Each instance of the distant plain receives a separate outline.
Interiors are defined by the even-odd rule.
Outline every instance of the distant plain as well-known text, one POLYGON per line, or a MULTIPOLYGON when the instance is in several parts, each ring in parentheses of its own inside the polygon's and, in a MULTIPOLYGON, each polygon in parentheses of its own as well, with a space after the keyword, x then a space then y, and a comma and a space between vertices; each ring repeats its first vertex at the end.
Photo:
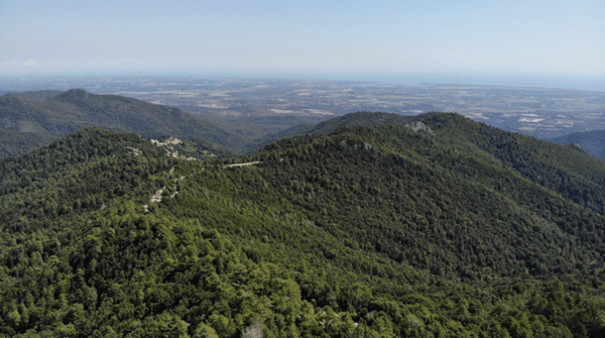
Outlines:
POLYGON ((450 84, 423 84, 412 86, 386 84, 385 82, 333 81, 316 79, 302 80, 250 78, 198 77, 152 77, 131 76, 127 77, 99 77, 17 78, 0 80, 0 93, 17 92, 32 90, 66 90, 72 88, 81 88, 96 94, 115 94, 182 109, 188 112, 243 125, 271 128, 276 131, 302 124, 312 124, 343 114, 360 111, 376 111, 410 115, 434 111, 458 113, 473 119, 496 127, 545 139, 550 139, 572 133, 605 129, 605 92, 580 90, 527 87, 450 84))

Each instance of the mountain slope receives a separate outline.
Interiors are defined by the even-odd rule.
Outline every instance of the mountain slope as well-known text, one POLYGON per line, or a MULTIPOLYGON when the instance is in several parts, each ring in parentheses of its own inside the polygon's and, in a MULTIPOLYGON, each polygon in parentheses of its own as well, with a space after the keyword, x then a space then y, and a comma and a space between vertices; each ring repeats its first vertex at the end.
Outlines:
POLYGON ((576 144, 582 149, 596 157, 602 160, 605 160, 605 130, 595 130, 593 131, 581 132, 565 135, 551 140, 561 144, 576 144))
POLYGON ((46 92, 17 95, 7 95, 0 97, 0 130, 37 134, 40 139, 56 138, 86 126, 98 126, 114 130, 136 132, 149 137, 197 137, 220 146, 238 151, 247 141, 241 132, 231 130, 221 123, 187 113, 177 109, 153 104, 130 98, 112 95, 95 95, 79 89, 73 89, 58 95, 50 95, 46 92))
POLYGON ((62 94, 62 91, 52 90, 42 90, 38 91, 30 91, 24 92, 12 93, 9 95, 15 96, 19 98, 26 99, 32 101, 45 101, 53 98, 62 94))
MULTIPOLYGON (((603 292, 605 239, 602 192, 603 164, 576 149, 500 131, 452 114, 427 114, 397 123, 335 128, 332 132, 280 140, 254 155, 226 160, 189 161, 167 155, 165 150, 138 136, 88 128, 25 156, 0 160, 0 232, 0 331, 4 334, 76 335, 212 335, 236 337, 262 333, 266 336, 480 336, 601 336, 605 333, 603 292), (585 189, 580 196, 567 193, 578 187, 585 189)), ((373 119, 371 115, 349 115, 348 120, 373 119)))
MULTIPOLYGON (((302 138, 286 140, 274 145, 271 153, 265 156, 282 159, 271 174, 278 176, 271 191, 276 190, 287 181, 295 189, 288 198, 305 207, 316 223, 325 224, 339 236, 377 248, 393 259, 413 262, 419 267, 438 271, 444 266, 458 275, 465 274, 465 266, 477 266, 507 274, 553 268, 570 271, 572 262, 556 253, 564 246, 573 251, 579 238, 599 254, 603 253, 603 236, 592 232, 586 232, 587 228, 600 228, 604 218, 566 199, 547 188, 556 183, 547 181, 553 171, 563 176, 570 171, 559 163, 544 166, 537 155, 531 168, 526 162, 516 170, 501 162, 502 152, 488 153, 472 143, 473 135, 456 129, 455 122, 461 122, 473 127, 485 128, 455 116, 433 115, 422 119, 433 130, 414 132, 409 125, 401 125, 343 130, 323 138, 302 138), (381 226, 369 237, 368 222, 381 226), (433 260, 421 258, 427 252, 440 255, 433 260), (421 245, 417 253, 401 243, 421 245), (448 127, 439 126, 437 119, 447 121, 448 127), (542 181, 530 181, 531 175, 539 176, 542 181), (307 191, 309 195, 297 195, 296 190, 307 191), (383 238, 380 233, 388 232, 393 236, 383 238), (282 162, 295 168, 283 169, 282 162), (457 136, 457 143, 450 136, 453 131, 457 136), (547 242, 535 238, 550 238, 547 242), (564 215, 571 211, 575 216, 564 215), (549 261, 559 256, 559 261, 549 261)), ((602 186, 583 177, 569 176, 567 184, 583 184, 585 196, 603 196, 602 186)), ((590 265, 595 253, 577 253, 587 259, 578 265, 590 265)), ((595 163, 593 168, 602 180, 605 176, 603 164, 595 163)), ((505 133, 522 144, 523 136, 505 133)), ((597 212, 602 209, 602 199, 593 203, 597 212)), ((503 149, 512 142, 507 140, 497 149, 503 149)), ((564 193, 566 186, 555 186, 564 193)), ((545 154, 554 154, 546 149, 545 154)))
POLYGON ((163 149, 136 135, 87 128, 24 156, 1 160, 0 227, 0 284, 0 333, 11 336, 36 333, 45 336, 85 335, 180 336, 239 336, 265 330, 293 335, 301 331, 313 336, 329 333, 333 336, 349 335, 355 328, 350 316, 341 319, 330 308, 321 309, 301 298, 300 287, 293 279, 293 272, 269 263, 255 261, 223 235, 193 219, 179 220, 157 212, 157 203, 149 200, 159 190, 164 191, 166 199, 174 199, 184 172, 176 166, 197 166, 194 162, 166 155, 163 149), (330 328, 322 327, 320 321, 333 323, 330 328), (49 272, 42 276, 39 269, 49 272))
POLYGON ((19 154, 23 154, 31 150, 50 143, 53 139, 50 135, 33 132, 22 132, 7 130, 0 130, 0 158, 19 154))

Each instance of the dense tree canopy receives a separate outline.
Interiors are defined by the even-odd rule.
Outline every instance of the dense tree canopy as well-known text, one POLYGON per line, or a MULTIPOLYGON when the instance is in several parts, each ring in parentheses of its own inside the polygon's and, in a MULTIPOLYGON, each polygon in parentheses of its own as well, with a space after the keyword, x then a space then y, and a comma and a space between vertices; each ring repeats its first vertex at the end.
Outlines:
POLYGON ((0 142, 5 148, 0 151, 0 157, 22 154, 43 144, 48 144, 53 140, 87 126, 95 126, 113 130, 134 132, 153 138, 172 136, 183 138, 203 138, 207 142, 236 151, 241 150, 246 143, 252 142, 253 137, 249 137, 239 127, 227 125, 218 121, 185 112, 179 109, 150 103, 126 97, 114 95, 95 95, 80 89, 74 89, 64 92, 42 91, 0 96, 0 142))
POLYGON ((605 335, 604 208, 605 165, 572 147, 560 146, 491 128, 452 114, 431 114, 402 119, 386 115, 358 114, 307 135, 281 140, 250 156, 239 158, 209 158, 192 143, 172 148, 155 144, 140 136, 87 128, 26 155, 0 160, 0 333, 7 336, 254 337, 389 337, 402 336, 553 337, 605 335), (358 123, 378 117, 380 122, 358 123), (188 156, 173 156, 175 149, 188 156), (192 162, 190 156, 207 157, 192 162))

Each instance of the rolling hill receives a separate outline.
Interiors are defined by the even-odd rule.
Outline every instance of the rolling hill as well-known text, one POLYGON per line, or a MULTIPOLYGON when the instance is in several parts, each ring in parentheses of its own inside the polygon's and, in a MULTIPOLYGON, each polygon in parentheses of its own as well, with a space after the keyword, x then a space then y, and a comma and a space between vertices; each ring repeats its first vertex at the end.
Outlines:
POLYGON ((14 151, 5 151, 6 155, 22 154, 24 150, 30 150, 39 145, 87 126, 96 126, 118 131, 127 131, 139 133, 148 137, 163 137, 200 138, 224 148, 239 151, 244 145, 249 143, 245 132, 228 127, 217 121, 187 113, 178 109, 157 105, 134 99, 113 95, 95 95, 79 89, 74 89, 58 94, 53 91, 31 92, 16 94, 8 94, 0 97, 0 130, 4 132, 4 138, 8 144, 22 144, 22 147, 11 147, 14 151), (22 140, 29 140, 32 136, 37 141, 23 144, 22 140))
POLYGON ((551 140, 554 142, 562 144, 573 144, 577 145, 582 149, 594 156, 602 160, 605 160, 605 130, 595 130, 593 131, 581 132, 569 134, 551 140))
POLYGON ((577 149, 499 130, 453 114, 434 113, 411 117, 383 114, 357 113, 330 121, 301 136, 282 139, 247 157, 193 160, 168 155, 166 145, 158 145, 141 136, 88 127, 25 155, 0 160, 0 333, 11 336, 167 336, 224 337, 295 336, 316 337, 411 337, 474 336, 478 337, 579 336, 604 336, 605 240, 605 164, 577 149))

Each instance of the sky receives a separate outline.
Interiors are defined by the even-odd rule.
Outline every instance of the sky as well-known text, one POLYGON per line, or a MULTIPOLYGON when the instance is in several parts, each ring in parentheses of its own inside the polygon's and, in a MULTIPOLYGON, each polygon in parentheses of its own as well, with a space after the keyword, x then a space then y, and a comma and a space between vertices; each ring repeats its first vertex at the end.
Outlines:
POLYGON ((290 74, 351 79, 377 76, 387 78, 413 74, 431 80, 465 78, 481 82, 481 78, 540 79, 598 82, 605 86, 605 0, 517 0, 499 1, 477 0, 401 0, 395 1, 289 0, 181 0, 177 1, 137 0, 72 1, 68 0, 0 0, 0 76, 43 75, 91 75, 192 73, 290 74))

